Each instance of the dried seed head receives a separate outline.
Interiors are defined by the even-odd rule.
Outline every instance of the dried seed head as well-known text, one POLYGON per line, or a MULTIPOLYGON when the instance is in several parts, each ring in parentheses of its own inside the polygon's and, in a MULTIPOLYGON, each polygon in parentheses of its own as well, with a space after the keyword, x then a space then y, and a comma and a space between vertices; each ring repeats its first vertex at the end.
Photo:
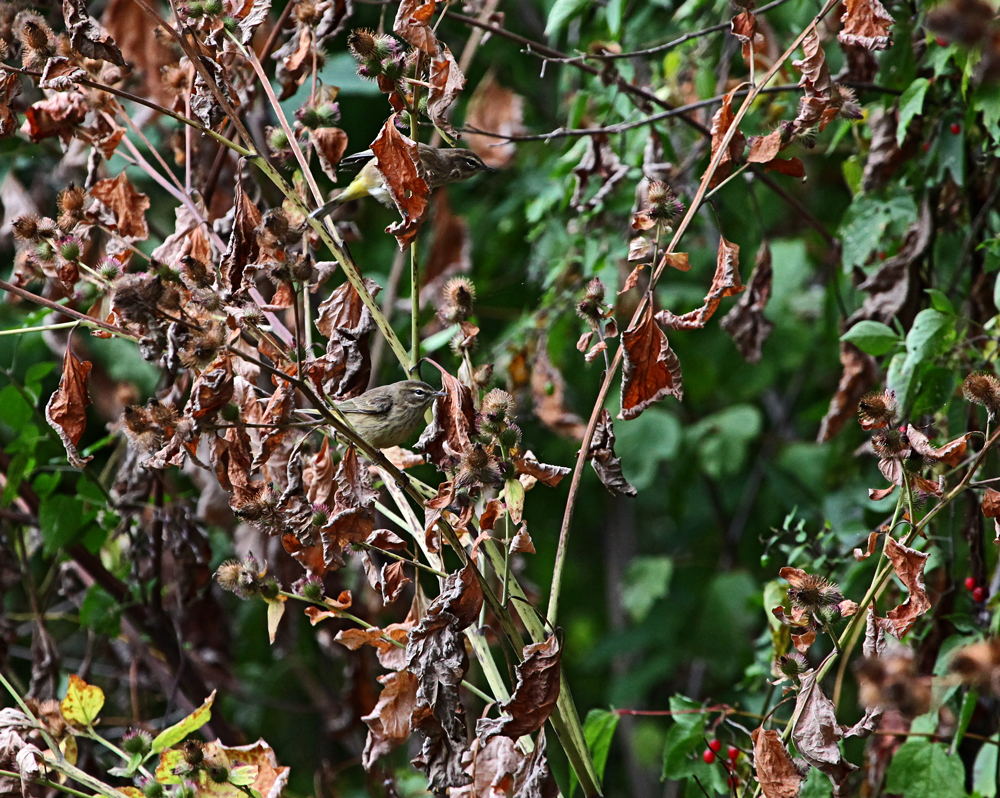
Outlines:
POLYGON ((213 277, 206 263, 189 255, 187 255, 181 258, 181 275, 190 285, 201 288, 206 288, 211 285, 213 281, 213 277))
POLYGON ((903 429, 895 428, 886 428, 878 431, 871 437, 872 445, 878 455, 885 459, 899 459, 904 457, 908 454, 910 449, 908 437, 903 429))
POLYGON ((271 533, 278 531, 284 528, 281 512, 278 506, 280 499, 280 494, 269 484, 255 491, 249 497, 235 501, 234 514, 239 518, 250 523, 266 532, 271 533))
POLYGON ((663 222, 672 223, 684 213, 684 207, 670 186, 660 181, 651 181, 647 193, 647 197, 649 204, 648 214, 650 218, 663 222))
POLYGON ((444 287, 442 294, 443 304, 438 313, 443 322, 452 324, 467 320, 472 315, 476 294, 474 284, 467 277, 455 277, 448 281, 444 287))
POLYGON ((603 319, 604 307, 605 286, 599 278, 593 278, 586 286, 583 299, 576 306, 576 312, 591 328, 597 329, 603 319))
POLYGON ((57 205, 61 213, 76 213, 83 209, 86 199, 86 193, 84 188, 71 185, 58 194, 57 205))
POLYGON ((969 374, 963 382, 963 394, 968 401, 985 406, 991 422, 1000 410, 1000 380, 991 374, 983 372, 969 374))
POLYGON ((456 486, 470 488, 474 486, 490 486, 498 484, 501 480, 501 474, 499 464, 493 456, 480 444, 474 444, 464 452, 459 464, 455 482, 456 486))
POLYGON ((839 586, 818 575, 806 574, 804 578, 796 580, 788 590, 788 596, 793 605, 815 612, 838 605, 844 598, 839 586))
MULTIPOLYGON (((228 560, 219 567, 215 575, 216 580, 222 588, 235 594, 244 600, 260 594, 263 584, 262 580, 266 570, 255 556, 251 554, 241 561, 235 560, 228 560)), ((190 764, 195 764, 189 760, 190 764)))
POLYGON ((492 435, 498 435, 505 429, 507 421, 513 418, 516 407, 515 401, 511 395, 502 389, 494 389, 486 395, 481 406, 479 422, 480 429, 485 433, 492 435))
POLYGON ((896 417, 898 407, 893 390, 884 392, 870 392, 862 397, 859 403, 859 416, 862 427, 867 430, 883 428, 893 423, 896 417))
POLYGON ((306 27, 315 27, 321 22, 323 14, 328 5, 318 3, 314 0, 300 0, 294 4, 293 16, 299 26, 306 27))
POLYGON ((475 388, 483 391, 492 380, 494 372, 494 368, 492 364, 487 363, 474 369, 472 376, 472 381, 475 388))
POLYGON ((162 429, 150 416, 142 406, 126 406, 123 411, 122 423, 127 436, 134 446, 141 451, 148 452, 156 451, 161 448, 163 441, 162 429))
POLYGON ((180 420, 180 415, 176 407, 170 404, 163 404, 154 399, 150 401, 146 409, 149 417, 153 423, 163 429, 168 429, 176 427, 180 420))
POLYGON ((221 324, 214 324, 206 330, 193 332, 187 344, 179 354, 181 362, 186 368, 204 368, 214 361, 217 354, 224 344, 226 336, 225 330, 221 324))
POLYGON ((156 306, 163 293, 163 284, 161 280, 144 273, 124 275, 115 282, 113 293, 113 301, 116 311, 127 321, 139 323, 143 323, 155 317, 156 306))
POLYGON ((835 84, 832 89, 831 96, 831 107, 838 108, 838 116, 844 119, 851 120, 858 120, 863 118, 863 113, 852 88, 839 84, 835 84))
POLYGON ((14 235, 19 239, 26 241, 38 241, 40 237, 39 233, 40 229, 40 218, 33 214, 26 214, 16 218, 12 223, 14 235))
POLYGON ((55 38, 51 30, 42 17, 32 12, 23 11, 15 18, 14 27, 22 47, 22 58, 25 68, 32 69, 43 66, 46 60, 55 55, 54 44, 55 38))

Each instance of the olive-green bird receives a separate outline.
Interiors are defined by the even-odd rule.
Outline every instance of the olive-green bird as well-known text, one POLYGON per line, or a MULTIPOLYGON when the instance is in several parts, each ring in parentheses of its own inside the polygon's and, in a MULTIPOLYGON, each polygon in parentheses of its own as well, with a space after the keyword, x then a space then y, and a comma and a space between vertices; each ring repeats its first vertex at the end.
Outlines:
MULTIPOLYGON (((488 166, 471 150, 460 148, 438 148, 418 142, 423 177, 432 190, 443 185, 463 181, 481 172, 496 172, 494 168, 488 166)), ((339 194, 311 214, 314 218, 321 219, 328 215, 341 204, 368 196, 373 197, 386 206, 392 207, 393 203, 371 150, 366 150, 342 160, 342 166, 364 161, 364 165, 351 183, 339 194)))
POLYGON ((370 389, 357 397, 336 404, 362 438, 374 448, 379 449, 402 445, 422 426, 425 412, 437 397, 446 396, 446 391, 437 391, 427 383, 415 380, 407 380, 370 389))

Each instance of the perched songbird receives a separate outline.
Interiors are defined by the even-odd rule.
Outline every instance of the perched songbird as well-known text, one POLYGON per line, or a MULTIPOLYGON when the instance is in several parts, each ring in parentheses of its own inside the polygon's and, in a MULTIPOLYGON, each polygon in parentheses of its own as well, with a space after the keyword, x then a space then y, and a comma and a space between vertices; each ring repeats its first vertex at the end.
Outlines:
POLYGON ((423 423, 424 414, 436 398, 447 394, 421 381, 406 380, 368 390, 356 398, 337 403, 338 409, 343 412, 360 436, 375 449, 380 449, 404 444, 423 423))
MULTIPOLYGON (((481 172, 493 172, 497 170, 488 166, 471 150, 460 148, 437 148, 418 142, 418 150, 420 154, 422 175, 432 190, 446 184, 463 181, 481 172)), ((386 206, 392 207, 392 200, 386 188, 371 150, 366 150, 341 161, 345 165, 365 159, 363 167, 351 183, 338 195, 311 214, 314 218, 321 219, 328 215, 341 204, 370 195, 386 206)))

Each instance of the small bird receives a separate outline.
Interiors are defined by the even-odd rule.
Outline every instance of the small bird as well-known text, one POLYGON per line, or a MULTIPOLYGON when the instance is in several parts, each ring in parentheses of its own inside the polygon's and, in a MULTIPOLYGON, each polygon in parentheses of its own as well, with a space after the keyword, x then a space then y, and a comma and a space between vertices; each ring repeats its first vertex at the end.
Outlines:
MULTIPOLYGON (((432 190, 446 184, 463 181, 481 172, 496 172, 494 168, 488 166, 471 150, 460 148, 438 148, 418 142, 422 175, 432 190)), ((366 150, 341 161, 344 166, 364 159, 364 164, 354 180, 339 194, 311 214, 312 218, 321 219, 327 216, 341 204, 368 196, 373 197, 388 207, 392 207, 393 203, 371 150, 366 150)))
POLYGON ((424 413, 437 397, 446 396, 446 391, 437 391, 427 383, 415 380, 404 380, 389 385, 372 388, 355 398, 336 403, 338 409, 343 412, 360 436, 375 449, 380 449, 403 444, 416 432, 423 422, 424 413))

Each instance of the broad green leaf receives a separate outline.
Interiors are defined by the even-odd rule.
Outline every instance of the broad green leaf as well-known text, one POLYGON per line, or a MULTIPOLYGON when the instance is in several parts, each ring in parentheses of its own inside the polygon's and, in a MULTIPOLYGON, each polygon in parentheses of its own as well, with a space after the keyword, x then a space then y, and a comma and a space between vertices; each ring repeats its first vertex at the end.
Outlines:
POLYGON ((80 607, 80 620, 82 625, 102 634, 112 637, 117 637, 120 630, 120 616, 121 608, 113 597, 98 585, 94 584, 88 590, 80 607))
POLYGON ((746 461, 750 444, 760 433, 762 426, 761 411, 756 407, 744 404, 732 406, 704 418, 687 430, 687 437, 696 445, 701 466, 712 478, 721 478, 737 473, 746 461))
POLYGON ((159 752, 178 743, 210 720, 211 716, 211 707, 217 692, 213 690, 203 704, 182 720, 160 733, 152 742, 152 752, 159 752))
POLYGON ((61 701, 60 708, 63 716, 68 722, 85 727, 92 726, 104 704, 105 698, 103 692, 99 687, 88 684, 75 674, 70 674, 66 697, 61 701))
POLYGON ((625 0, 609 0, 606 9, 606 16, 609 32, 611 36, 617 38, 620 32, 625 5, 625 0))
POLYGON ((17 430, 23 427, 32 416, 33 409, 21 392, 11 385, 6 385, 0 392, 0 420, 12 429, 17 430))
POLYGON ((667 595, 669 584, 673 571, 673 560, 668 556, 640 556, 632 560, 625 576, 622 597, 622 603, 634 624, 642 623, 657 600, 667 595))
POLYGON ((615 712, 599 709, 592 709, 587 715, 584 726, 584 733, 587 744, 592 756, 599 781, 602 780, 610 748, 616 728, 621 716, 615 712))
POLYGON ((983 126, 995 143, 1000 143, 1000 84, 995 81, 983 81, 973 92, 971 98, 971 104, 974 111, 982 113, 982 120, 983 126))
POLYGON ((704 735, 706 715, 700 711, 703 705, 681 696, 675 696, 670 699, 670 707, 674 723, 668 731, 664 747, 663 770, 662 776, 663 780, 685 778, 693 772, 694 766, 693 755, 704 746, 704 735))
POLYGON ((917 77, 903 93, 899 101, 899 107, 897 127, 897 145, 901 146, 906 136, 907 129, 911 120, 922 113, 925 95, 930 85, 929 79, 917 77))
POLYGON ((866 353, 875 356, 880 356, 892 350, 902 339, 893 329, 882 323, 870 320, 862 320, 854 325, 841 336, 840 340, 850 342, 866 353))
POLYGON ((590 4, 589 0, 556 0, 548 15, 544 32, 547 37, 555 36, 568 21, 580 13, 590 4))
POLYGON ((1000 734, 994 734, 990 739, 982 745, 973 765, 973 788, 981 798, 996 798, 998 791, 998 787, 996 775, 997 770, 998 744, 1000 744, 1000 734))
POLYGON ((832 794, 832 784, 829 778, 816 768, 810 768, 807 777, 800 790, 799 798, 831 798, 832 794))
POLYGON ((879 248, 888 233, 903 233, 917 218, 917 207, 911 193, 896 189, 887 192, 882 196, 867 194, 857 195, 846 212, 839 228, 839 233, 843 245, 842 260, 845 271, 849 271, 855 266, 863 266, 871 254, 879 248))
POLYGON ((17 497, 19 489, 25 475, 35 469, 35 459, 26 451, 18 451, 10 458, 6 470, 7 483, 3 486, 3 492, 0 498, 0 507, 9 507, 17 497))
POLYGON ((913 403, 912 414, 917 415, 936 412, 944 408, 951 400, 957 380, 956 374, 953 369, 939 366, 924 366, 918 368, 919 385, 917 393, 913 403))
POLYGON ((229 783, 236 786, 248 786, 254 783, 257 777, 259 770, 258 766, 254 765, 239 765, 229 768, 229 783))
POLYGON ((965 770, 961 758, 949 755, 945 745, 917 738, 911 739, 902 745, 893 758, 887 774, 886 792, 904 795, 908 798, 965 798, 965 770))
POLYGON ((919 312, 906 338, 906 346, 908 354, 908 358, 913 360, 915 364, 933 357, 942 351, 950 335, 954 333, 954 319, 949 315, 931 308, 919 312))
POLYGON ((954 754, 957 750, 964 736, 970 722, 978 701, 979 693, 976 688, 971 687, 964 694, 957 724, 951 744, 950 754, 954 754))
POLYGON ((950 299, 943 292, 938 289, 925 289, 930 299, 933 308, 943 313, 951 314, 955 314, 954 306, 950 299))
POLYGON ((39 524, 46 554, 51 554, 76 542, 78 535, 85 520, 82 503, 74 497, 57 493, 40 504, 39 513, 39 524))

